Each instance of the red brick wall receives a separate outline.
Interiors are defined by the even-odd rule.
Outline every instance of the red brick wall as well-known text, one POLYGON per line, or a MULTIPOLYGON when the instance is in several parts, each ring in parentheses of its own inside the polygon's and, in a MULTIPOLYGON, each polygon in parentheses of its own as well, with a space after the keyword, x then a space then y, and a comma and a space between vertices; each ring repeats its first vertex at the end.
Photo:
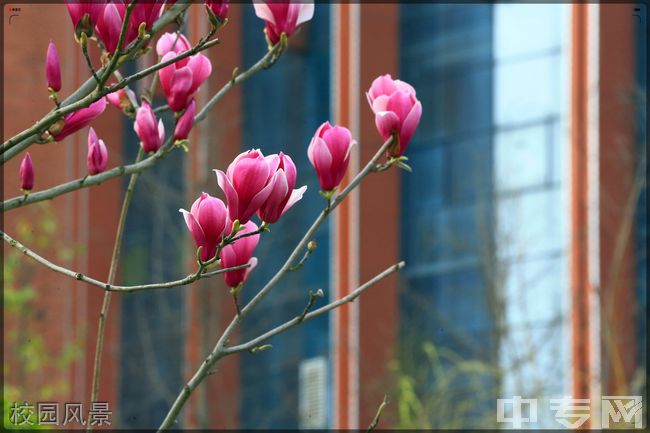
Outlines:
MULTIPOLYGON (((57 46, 62 65, 63 99, 89 76, 80 51, 74 40, 68 14, 63 5, 11 5, 22 8, 18 16, 12 19, 11 25, 4 25, 4 139, 32 125, 52 107, 46 87, 44 64, 48 41, 52 38, 57 46)), ((47 353, 56 356, 65 344, 77 339, 81 344, 81 356, 60 374, 56 369, 36 372, 29 376, 29 390, 22 398, 33 403, 39 400, 36 390, 53 381, 70 384, 68 389, 62 389, 55 395, 59 401, 85 402, 89 399, 97 322, 103 291, 57 274, 24 258, 20 262, 21 267, 33 266, 32 283, 37 293, 34 316, 28 319, 33 332, 42 336, 46 344, 47 353)), ((99 279, 107 278, 122 186, 121 179, 53 199, 50 203, 58 228, 49 248, 42 250, 36 245, 28 245, 47 258, 99 279), (59 253, 73 247, 75 254, 70 262, 63 261, 59 253)), ((32 146, 29 150, 35 169, 35 192, 86 175, 86 129, 59 143, 32 146)), ((117 371, 115 367, 119 319, 119 296, 114 296, 108 323, 100 398, 111 402, 112 407, 116 408, 117 388, 117 371)), ((106 113, 92 124, 106 144, 109 152, 109 167, 122 162, 122 135, 120 114, 112 107, 107 107, 106 113)), ((11 235, 17 235, 17 223, 37 224, 39 204, 6 212, 4 229, 11 235)), ((4 198, 19 195, 18 170, 22 154, 3 166, 4 198)), ((13 353, 5 353, 7 361, 11 362, 13 353)), ((6 332, 14 325, 5 321, 6 332)))

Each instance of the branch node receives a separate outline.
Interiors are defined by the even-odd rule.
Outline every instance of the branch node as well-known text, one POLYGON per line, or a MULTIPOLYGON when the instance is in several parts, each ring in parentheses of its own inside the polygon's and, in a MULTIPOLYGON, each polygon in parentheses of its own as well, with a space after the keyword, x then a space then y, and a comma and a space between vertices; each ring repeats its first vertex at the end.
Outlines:
POLYGON ((255 354, 263 351, 268 350, 272 348, 272 345, 270 344, 266 344, 258 346, 257 346, 250 349, 250 353, 255 354))
POLYGON ((300 323, 304 321, 305 317, 314 304, 317 298, 323 298, 324 296, 324 291, 321 289, 319 289, 315 292, 314 292, 310 290, 309 293, 309 299, 308 303, 305 308, 301 314, 298 318, 298 323, 300 323))

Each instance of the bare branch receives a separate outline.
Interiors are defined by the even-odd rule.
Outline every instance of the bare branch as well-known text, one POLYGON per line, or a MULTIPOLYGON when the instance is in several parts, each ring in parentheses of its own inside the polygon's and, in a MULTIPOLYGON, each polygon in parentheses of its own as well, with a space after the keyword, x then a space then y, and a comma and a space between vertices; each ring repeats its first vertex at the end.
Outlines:
POLYGON ((198 271, 182 279, 160 283, 128 286, 115 285, 100 281, 53 263, 44 258, 11 237, 6 232, 1 232, 4 240, 10 245, 20 251, 26 256, 34 260, 52 270, 75 279, 111 292, 124 292, 126 293, 152 290, 173 288, 190 284, 196 281, 200 278, 208 278, 228 272, 242 269, 250 267, 250 263, 233 267, 206 272, 199 273, 198 271))
POLYGON ((227 355, 249 350, 263 343, 267 340, 288 330, 298 325, 303 322, 319 316, 339 307, 347 303, 352 302, 362 294, 366 290, 372 286, 405 266, 405 262, 402 261, 388 268, 347 295, 312 312, 308 313, 301 320, 301 315, 245 343, 235 346, 222 348, 223 353, 227 355))

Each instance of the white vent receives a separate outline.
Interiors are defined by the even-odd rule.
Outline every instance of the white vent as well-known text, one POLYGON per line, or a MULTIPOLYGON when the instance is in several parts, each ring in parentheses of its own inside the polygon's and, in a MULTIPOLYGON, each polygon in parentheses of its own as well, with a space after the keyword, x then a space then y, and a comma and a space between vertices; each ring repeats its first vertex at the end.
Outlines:
POLYGON ((326 398, 326 386, 327 364, 325 357, 318 357, 302 361, 299 367, 299 416, 300 428, 307 429, 311 429, 326 428, 326 409, 327 403, 326 398))

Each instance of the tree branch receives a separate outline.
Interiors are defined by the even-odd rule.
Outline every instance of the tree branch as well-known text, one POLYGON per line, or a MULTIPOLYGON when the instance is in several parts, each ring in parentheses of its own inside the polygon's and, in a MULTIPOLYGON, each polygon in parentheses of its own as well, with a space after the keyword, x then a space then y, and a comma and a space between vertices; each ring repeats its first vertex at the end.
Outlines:
POLYGON ((319 316, 339 307, 347 303, 352 302, 357 298, 365 291, 372 286, 405 266, 405 262, 402 261, 388 268, 347 295, 312 312, 296 317, 289 321, 245 343, 230 347, 222 348, 223 354, 228 355, 244 351, 248 351, 271 338, 280 334, 298 325, 303 322, 319 316))
POLYGON ((53 263, 39 255, 10 236, 6 232, 1 232, 4 240, 11 246, 19 250, 26 256, 54 271, 80 281, 107 291, 129 293, 142 291, 173 288, 188 285, 196 281, 201 278, 208 278, 228 272, 243 269, 250 267, 250 264, 247 264, 206 272, 198 270, 182 279, 160 283, 126 286, 109 284, 106 282, 100 281, 53 263))
POLYGON ((377 426, 379 422, 381 415, 383 412, 388 403, 388 399, 386 394, 385 394, 382 402, 378 408, 378 409, 375 416, 372 421, 367 430, 368 433, 374 430, 377 426))

